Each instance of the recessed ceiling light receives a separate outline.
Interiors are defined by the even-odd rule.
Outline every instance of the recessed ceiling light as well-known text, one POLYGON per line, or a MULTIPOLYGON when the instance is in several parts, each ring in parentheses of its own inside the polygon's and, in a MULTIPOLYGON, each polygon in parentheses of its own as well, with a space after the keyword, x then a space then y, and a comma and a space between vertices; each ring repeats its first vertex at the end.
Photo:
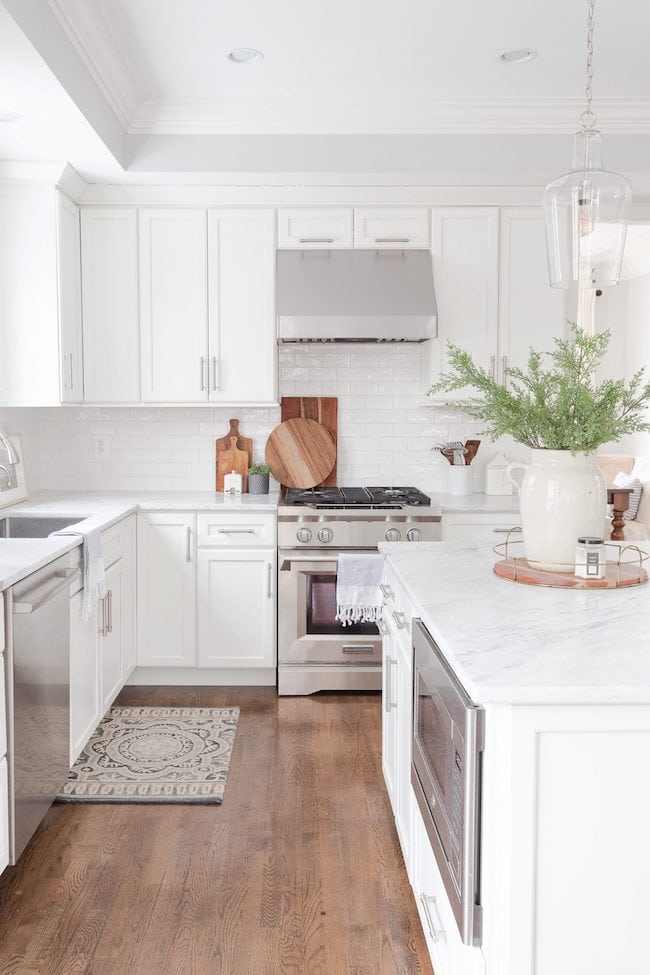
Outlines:
POLYGON ((510 64, 515 63, 522 63, 530 61, 537 57, 537 51, 533 49, 514 49, 506 51, 498 55, 498 59, 502 62, 510 64))
POLYGON ((23 120, 25 117, 16 112, 11 110, 6 110, 0 109, 0 122, 13 122, 23 120))
POLYGON ((247 64, 263 60, 264 56, 262 52, 256 49, 248 48, 235 48, 228 55, 229 60, 241 64, 247 64))

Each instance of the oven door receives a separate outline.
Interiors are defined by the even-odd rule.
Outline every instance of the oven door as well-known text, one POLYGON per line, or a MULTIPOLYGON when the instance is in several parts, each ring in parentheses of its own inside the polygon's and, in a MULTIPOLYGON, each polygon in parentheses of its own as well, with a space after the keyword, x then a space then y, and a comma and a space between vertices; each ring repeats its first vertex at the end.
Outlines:
POLYGON ((377 626, 371 622, 344 626, 336 619, 336 594, 337 558, 331 554, 307 553, 303 550, 281 550, 279 554, 278 591, 278 661, 284 664, 345 664, 381 666, 381 639, 377 626))
POLYGON ((414 665, 413 669, 414 691, 412 757, 412 781, 414 790, 450 902, 464 943, 480 944, 480 902, 479 869, 481 752, 483 747, 483 710, 474 705, 447 664, 431 636, 418 619, 413 625, 414 665))

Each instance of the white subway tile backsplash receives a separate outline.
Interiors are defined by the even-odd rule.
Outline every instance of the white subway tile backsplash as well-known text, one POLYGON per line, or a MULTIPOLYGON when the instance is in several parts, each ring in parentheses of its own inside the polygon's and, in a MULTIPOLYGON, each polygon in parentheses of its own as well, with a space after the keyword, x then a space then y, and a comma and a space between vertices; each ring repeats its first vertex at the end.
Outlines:
MULTIPOLYGON (((93 407, 87 406, 46 409, 0 409, 0 427, 21 435, 29 489, 161 491, 214 489, 215 439, 226 434, 231 416, 239 416, 242 433, 254 439, 254 460, 263 460, 266 438, 280 418, 280 409, 267 407, 242 408, 210 406, 182 407, 93 407), (109 438, 109 451, 106 458, 95 457, 94 440, 98 435, 109 438)), ((338 396, 338 479, 340 484, 408 483, 426 490, 446 490, 447 468, 430 449, 437 442, 476 436, 476 424, 453 407, 424 405, 420 390, 420 349, 416 346, 359 346, 282 348, 279 352, 280 394, 338 396)), ((485 445, 478 458, 489 459, 500 445, 485 445)), ((476 469, 475 479, 482 482, 482 470, 476 469)))

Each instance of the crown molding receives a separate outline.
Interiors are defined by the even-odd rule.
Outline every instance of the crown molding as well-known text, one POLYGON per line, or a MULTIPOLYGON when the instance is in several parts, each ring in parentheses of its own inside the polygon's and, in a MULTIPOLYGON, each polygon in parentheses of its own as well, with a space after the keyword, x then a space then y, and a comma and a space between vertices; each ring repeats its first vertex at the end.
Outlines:
MULTIPOLYGON (((558 134, 574 132, 578 129, 578 118, 584 107, 583 99, 499 99, 468 101, 452 101, 348 98, 344 99, 303 99, 231 100, 219 102, 164 102, 142 101, 127 129, 130 134, 204 135, 209 134, 558 134)), ((618 99, 601 99, 595 104, 599 127, 606 131, 637 135, 650 133, 650 98, 618 99)))
POLYGON ((46 0, 50 9, 82 60, 90 75, 126 132, 143 101, 144 96, 139 84, 120 48, 119 41, 109 20, 96 0, 46 0))

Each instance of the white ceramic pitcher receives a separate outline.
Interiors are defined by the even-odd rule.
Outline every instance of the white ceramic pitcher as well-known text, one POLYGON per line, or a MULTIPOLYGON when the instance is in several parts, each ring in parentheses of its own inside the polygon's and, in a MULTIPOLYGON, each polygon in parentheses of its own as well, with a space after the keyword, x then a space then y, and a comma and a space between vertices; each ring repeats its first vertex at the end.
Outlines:
POLYGON ((527 561, 534 567, 551 571, 573 572, 576 542, 579 536, 593 536, 602 537, 605 524, 607 496, 605 481, 596 463, 594 452, 573 454, 567 450, 531 449, 531 464, 511 463, 507 469, 507 474, 520 495, 523 538, 527 561), (521 479, 512 475, 517 470, 524 471, 521 479))

